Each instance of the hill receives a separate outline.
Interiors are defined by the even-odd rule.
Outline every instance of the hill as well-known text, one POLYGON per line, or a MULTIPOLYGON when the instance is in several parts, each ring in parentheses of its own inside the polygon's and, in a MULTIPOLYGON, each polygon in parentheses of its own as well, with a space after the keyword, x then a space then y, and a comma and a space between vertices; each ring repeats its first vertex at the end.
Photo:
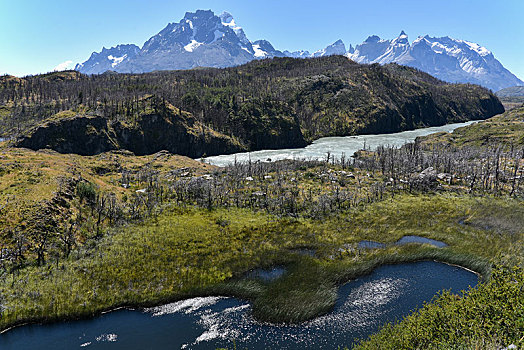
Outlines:
POLYGON ((363 65, 352 62, 341 55, 309 59, 277 58, 251 62, 239 67, 220 69, 204 69, 136 74, 106 74, 92 77, 73 72, 69 79, 62 79, 63 72, 23 78, 21 82, 0 81, 0 135, 17 137, 16 145, 33 149, 50 148, 66 153, 92 154, 122 148, 141 154, 150 154, 165 149, 175 153, 194 157, 247 150, 300 147, 320 137, 393 132, 474 119, 484 119, 503 112, 503 107, 497 97, 485 88, 468 84, 448 84, 418 70, 394 64, 382 65, 363 65))
POLYGON ((425 147, 440 144, 457 147, 473 146, 478 147, 492 147, 503 146, 507 148, 514 146, 524 146, 524 106, 496 116, 489 119, 469 126, 456 129, 453 133, 447 133, 441 132, 418 138, 416 139, 425 147))
POLYGON ((520 86, 514 86, 497 91, 496 94, 504 105, 505 109, 511 109, 521 107, 524 103, 524 87, 520 86))
POLYGON ((524 99, 524 86, 512 86, 514 87, 510 87, 497 91, 496 94, 499 97, 505 98, 508 97, 523 97, 524 99))

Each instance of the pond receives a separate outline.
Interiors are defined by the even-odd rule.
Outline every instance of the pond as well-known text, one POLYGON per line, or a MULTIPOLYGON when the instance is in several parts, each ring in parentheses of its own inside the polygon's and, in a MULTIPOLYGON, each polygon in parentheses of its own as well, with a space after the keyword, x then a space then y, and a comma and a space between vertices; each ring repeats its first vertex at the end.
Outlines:
POLYGON ((258 268, 250 271, 244 276, 248 278, 259 279, 263 281, 268 282, 275 280, 282 276, 286 271, 285 267, 281 266, 277 266, 270 269, 266 269, 258 268))
POLYGON ((418 236, 408 235, 409 236, 404 236, 395 243, 398 245, 400 245, 412 243, 427 244, 432 245, 438 248, 442 248, 447 246, 447 244, 443 242, 436 240, 418 236))
POLYGON ((223 297, 211 297, 195 298, 145 310, 121 310, 104 314, 94 319, 59 323, 47 325, 33 325, 16 328, 0 336, 0 349, 73 349, 78 348, 99 349, 214 349, 221 347, 244 349, 313 349, 324 348, 335 349, 339 346, 350 346, 355 341, 376 332, 385 323, 402 317, 431 300, 440 290, 451 289, 455 294, 479 283, 477 275, 462 268, 432 261, 381 266, 370 274, 347 283, 339 288, 339 298, 333 311, 325 315, 298 325, 279 325, 261 324, 252 318, 250 305, 247 301, 223 297))
MULTIPOLYGON (((447 244, 441 241, 436 240, 414 235, 408 235, 404 236, 397 241, 391 244, 396 245, 401 245, 413 243, 422 244, 428 244, 438 248, 442 248, 447 247, 447 244)), ((358 249, 374 249, 385 248, 388 246, 387 244, 374 241, 367 240, 363 240, 358 243, 358 249)))
POLYGON ((470 122, 449 124, 443 126, 424 128, 396 133, 387 134, 361 135, 341 137, 332 137, 320 138, 304 148, 272 150, 264 150, 209 157, 201 159, 208 163, 219 166, 225 166, 235 161, 242 162, 250 160, 253 161, 274 161, 284 159, 324 159, 329 151, 333 157, 340 158, 343 153, 348 157, 352 156, 355 152, 364 148, 373 150, 382 145, 387 145, 400 147, 407 143, 414 141, 416 137, 423 136, 438 132, 451 132, 457 128, 466 126, 476 122, 474 121, 468 121, 470 122))

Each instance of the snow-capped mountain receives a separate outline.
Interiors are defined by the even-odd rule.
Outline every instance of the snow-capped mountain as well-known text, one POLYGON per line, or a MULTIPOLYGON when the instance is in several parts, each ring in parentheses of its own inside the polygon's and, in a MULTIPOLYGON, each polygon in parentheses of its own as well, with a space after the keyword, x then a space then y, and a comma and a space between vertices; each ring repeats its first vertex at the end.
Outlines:
POLYGON ((265 40, 259 40, 252 43, 255 58, 262 59, 260 58, 279 57, 287 57, 284 53, 280 51, 275 49, 269 41, 265 40))
POLYGON ((321 50, 319 50, 315 52, 310 56, 314 57, 320 57, 334 55, 343 55, 346 53, 346 49, 345 45, 342 40, 337 40, 336 42, 332 44, 321 50))
POLYGON ((161 31, 146 42, 141 49, 135 46, 130 52, 122 51, 122 45, 109 49, 104 49, 99 53, 94 52, 87 61, 77 65, 75 69, 85 74, 98 74, 108 70, 119 72, 146 72, 157 70, 190 69, 196 67, 225 67, 242 64, 252 60, 285 55, 273 47, 268 41, 262 40, 251 42, 246 36, 242 28, 237 25, 232 15, 226 12, 218 16, 211 11, 198 10, 194 13, 187 12, 182 20, 177 23, 170 23, 161 31))
POLYGON ((303 50, 291 52, 287 50, 286 50, 283 52, 285 56, 289 57, 298 58, 308 58, 312 57, 311 53, 309 51, 305 51, 303 50))
POLYGON ((407 36, 403 30, 397 39, 389 40, 384 40, 376 36, 372 36, 356 47, 354 52, 346 54, 349 58, 359 63, 377 63, 384 64, 393 62, 417 68, 445 81, 451 82, 472 83, 484 86, 496 91, 509 86, 524 85, 524 83, 504 67, 489 50, 477 44, 467 41, 448 37, 434 38, 427 35, 418 38, 410 44, 407 36))
POLYGON ((120 72, 145 72, 161 70, 190 69, 196 67, 226 67, 243 64, 256 59, 279 57, 310 58, 331 55, 344 55, 359 63, 376 63, 385 64, 393 62, 417 68, 448 82, 465 82, 479 84, 496 91, 509 86, 524 85, 524 82, 505 69, 489 50, 472 42, 445 37, 435 38, 428 36, 419 37, 410 44, 407 34, 403 31, 394 40, 386 40, 374 35, 369 37, 361 44, 354 48, 350 45, 347 51, 343 41, 339 40, 323 49, 311 53, 307 51, 279 51, 267 40, 250 41, 242 28, 236 22, 232 15, 226 12, 218 16, 209 10, 198 10, 194 12, 187 12, 179 23, 170 23, 161 31, 152 37, 140 48, 135 45, 119 45, 109 49, 103 48, 101 52, 94 52, 88 60, 81 64, 77 64, 75 69, 85 74, 99 74, 109 70, 120 72))
POLYGON ((76 65, 75 70, 91 74, 100 74, 111 70, 115 70, 118 65, 133 59, 139 54, 140 48, 132 43, 128 45, 119 45, 106 50, 105 46, 100 53, 94 52, 86 62, 76 65))

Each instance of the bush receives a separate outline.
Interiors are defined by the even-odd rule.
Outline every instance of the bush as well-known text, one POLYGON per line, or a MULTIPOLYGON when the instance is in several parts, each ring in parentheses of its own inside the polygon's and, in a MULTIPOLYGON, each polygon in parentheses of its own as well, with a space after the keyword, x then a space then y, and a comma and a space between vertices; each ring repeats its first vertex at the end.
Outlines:
POLYGON ((85 200, 87 203, 91 204, 95 202, 96 200, 96 190, 95 186, 91 183, 86 181, 80 181, 76 186, 76 194, 81 202, 85 200))

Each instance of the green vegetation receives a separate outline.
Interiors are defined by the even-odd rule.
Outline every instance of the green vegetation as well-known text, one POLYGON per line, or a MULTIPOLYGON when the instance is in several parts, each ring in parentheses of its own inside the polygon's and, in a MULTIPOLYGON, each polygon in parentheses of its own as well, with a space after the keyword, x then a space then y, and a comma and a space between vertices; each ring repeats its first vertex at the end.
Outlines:
POLYGON ((150 156, 137 157, 125 152, 106 153, 91 157, 84 157, 76 155, 63 155, 48 151, 36 152, 23 149, 0 148, 0 269, 1 273, 12 272, 25 266, 34 264, 39 251, 42 259, 48 262, 69 253, 111 226, 121 224, 123 214, 130 215, 129 211, 133 211, 135 218, 140 219, 137 211, 152 204, 143 200, 141 194, 135 192, 148 186, 142 179, 152 172, 161 172, 165 175, 181 169, 186 173, 197 176, 216 168, 184 157, 161 153, 150 156), (130 186, 127 178, 137 178, 130 186), (122 181, 123 177, 127 181, 124 187, 122 181))
POLYGON ((76 72, 62 72, 20 79, 4 77, 0 82, 0 135, 22 138, 14 144, 33 149, 50 148, 60 152, 90 155, 116 149, 126 149, 138 154, 151 154, 165 149, 173 153, 194 157, 247 150, 300 147, 320 137, 364 133, 392 132, 473 119, 485 119, 505 110, 492 92, 479 86, 464 84, 447 84, 415 69, 397 65, 359 65, 340 55, 313 59, 278 58, 256 61, 234 68, 128 74, 85 76, 76 72))
MULTIPOLYGON (((462 299, 445 293, 441 298, 397 324, 389 325, 360 346, 364 348, 495 348, 513 343, 523 347, 522 295, 524 255, 524 203, 521 110, 515 110, 449 135, 432 136, 398 149, 381 147, 374 152, 364 150, 353 158, 246 163, 219 168, 165 152, 140 157, 124 150, 85 156, 0 146, 0 330, 28 322, 52 321, 91 316, 121 306, 149 306, 198 295, 233 295, 252 301, 255 318, 273 322, 299 322, 329 311, 335 305, 337 286, 382 264, 431 259, 463 266, 478 272, 486 282, 462 299), (380 249, 358 249, 361 239, 392 243, 406 235, 416 235, 447 242, 445 249, 419 244, 389 245, 380 249), (287 273, 272 282, 245 277, 251 268, 284 265, 287 273), (298 249, 312 249, 314 256, 299 254, 298 249)), ((212 143, 225 137, 238 147, 246 147, 249 139, 263 147, 264 130, 283 138, 274 124, 299 126, 301 137, 308 139, 326 134, 369 130, 394 115, 390 127, 405 128, 438 121, 405 119, 418 106, 409 102, 420 97, 419 85, 445 105, 454 101, 459 104, 455 111, 441 114, 461 120, 464 115, 481 116, 499 105, 486 90, 470 85, 448 85, 411 69, 398 66, 361 66, 336 57, 318 60, 268 60, 230 69, 86 77, 78 73, 65 72, 21 79, 3 76, 0 91, 6 104, 0 111, 4 130, 19 130, 40 123, 39 115, 49 117, 43 125, 66 125, 66 121, 85 122, 80 144, 98 138, 113 143, 118 126, 127 132, 144 131, 139 125, 161 119, 172 128, 182 127, 195 143, 186 143, 186 147, 197 146, 201 136, 212 143), (351 106, 352 115, 343 115, 346 106, 351 106), (392 91, 398 92, 393 102, 388 100, 392 91), (393 110, 382 115, 384 104, 393 110), (217 130, 222 116, 224 129, 217 130), (157 96, 144 95, 145 91, 154 92, 157 96)), ((164 130, 152 128, 152 136, 164 130)), ((158 138, 146 137, 152 143, 158 138)))
POLYGON ((524 107, 511 110, 489 119, 470 126, 456 129, 453 133, 435 133, 418 139, 424 147, 427 147, 436 144, 452 145, 456 147, 471 146, 492 146, 515 147, 524 145, 524 107))
POLYGON ((524 271, 522 267, 506 268, 502 267, 494 270, 490 281, 472 290, 464 297, 460 298, 447 292, 442 293, 437 299, 420 310, 409 316, 397 325, 387 324, 378 334, 371 336, 369 340, 356 348, 359 349, 500 349, 512 344, 521 349, 524 344, 523 334, 524 324, 524 271))
POLYGON ((522 227, 524 215, 522 203, 492 198, 463 198, 451 195, 431 195, 427 196, 402 196, 392 202, 381 202, 353 210, 323 222, 306 219, 279 219, 269 215, 236 209, 222 210, 183 209, 175 207, 166 211, 156 219, 118 229, 102 238, 93 246, 85 246, 64 259, 43 267, 27 267, 4 279, 0 287, 3 308, 1 322, 2 328, 21 322, 33 320, 55 320, 71 316, 88 316, 107 309, 124 305, 151 305, 199 294, 232 294, 251 299, 254 303, 254 314, 263 320, 297 322, 327 311, 333 306, 337 285, 384 263, 430 259, 458 263, 488 275, 489 259, 516 247, 523 235, 504 232, 494 235, 493 231, 483 229, 484 215, 497 216, 500 211, 490 211, 502 205, 515 214, 514 230, 522 227), (357 250, 356 243, 363 239, 379 239, 393 241, 411 233, 445 241, 451 247, 442 249, 413 245, 376 250, 357 250), (242 273, 256 266, 270 266, 276 264, 287 264, 290 272, 277 281, 267 284, 259 281, 239 279, 242 273), (291 249, 304 246, 317 249, 318 258, 298 255, 291 249))
MULTIPOLYGON (((522 201, 521 162, 518 148, 506 148, 436 147, 429 152, 418 143, 398 149, 380 148, 375 152, 360 152, 356 159, 351 159, 238 164, 222 169, 164 152, 138 158, 127 152, 110 152, 91 157, 5 148, 1 149, 0 198, 2 216, 0 220, 2 277, 0 283, 1 309, 0 328, 5 329, 20 323, 93 316, 105 310, 128 305, 148 306, 199 295, 232 295, 251 300, 255 317, 272 322, 299 322, 329 311, 335 305, 337 286, 382 264, 431 259, 468 267, 494 283, 501 275, 496 272, 490 280, 492 263, 508 267, 522 264, 524 206, 522 201), (365 240, 391 243, 406 235, 417 235, 446 242, 448 247, 440 249, 425 245, 388 246, 382 249, 358 249, 358 241, 365 240), (285 265, 288 271, 280 278, 270 282, 244 277, 251 268, 285 265), (296 253, 300 248, 315 250, 315 257, 296 253)), ((363 346, 378 347, 389 338, 401 349, 405 327, 427 328, 427 335, 418 339, 425 347, 445 348, 450 344, 471 344, 475 342, 518 343, 520 334, 510 332, 501 324, 483 328, 481 322, 493 309, 477 309, 478 319, 470 321, 471 312, 449 319, 450 327, 472 322, 479 333, 465 331, 453 338, 436 330, 443 325, 431 318, 436 311, 421 311, 423 316, 413 316, 409 326, 390 325, 363 346)), ((494 287, 483 287, 466 299, 444 298, 437 304, 447 312, 467 303, 494 302, 488 295, 494 287)), ((502 300, 498 307, 505 307, 509 325, 519 324, 519 317, 502 300)))

